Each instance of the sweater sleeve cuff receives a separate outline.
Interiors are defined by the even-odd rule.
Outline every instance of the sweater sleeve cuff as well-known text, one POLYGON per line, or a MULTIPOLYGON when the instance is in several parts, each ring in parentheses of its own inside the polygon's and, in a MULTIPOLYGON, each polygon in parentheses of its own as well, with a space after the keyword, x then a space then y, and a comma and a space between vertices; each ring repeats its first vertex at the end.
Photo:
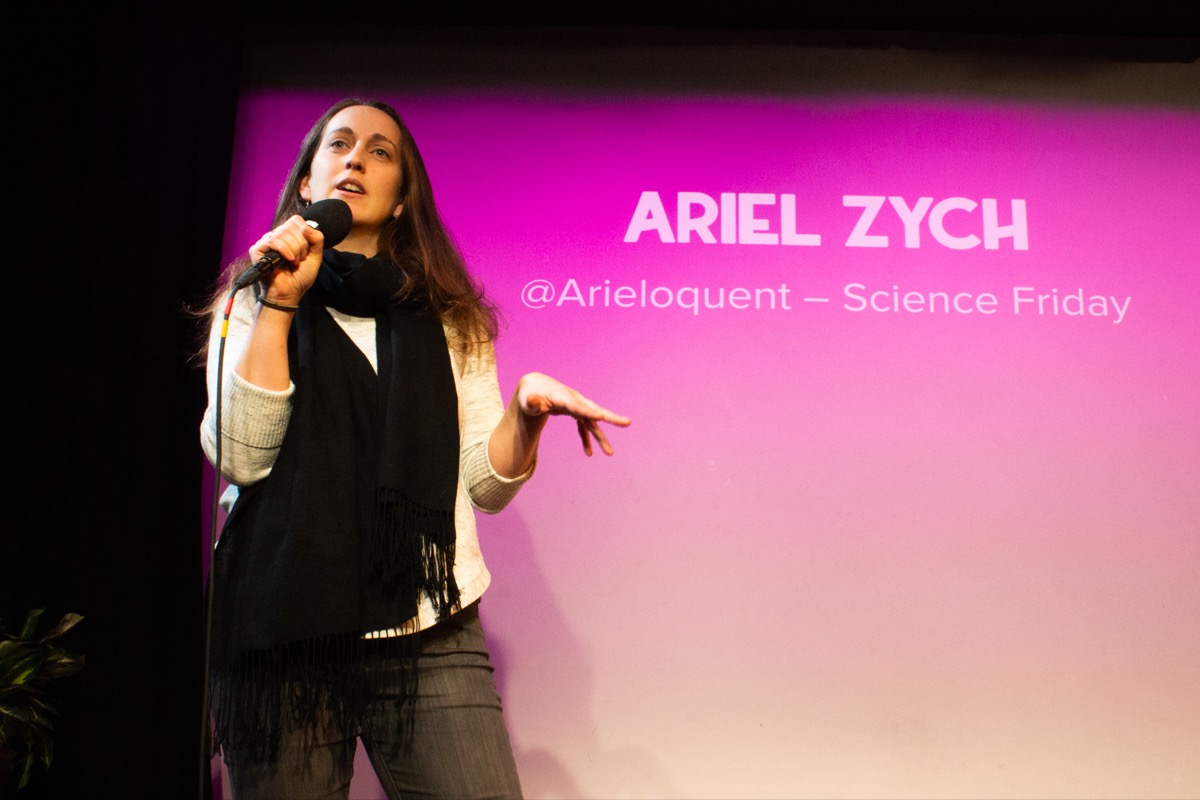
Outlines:
POLYGON ((228 439, 251 448, 269 450, 279 447, 287 430, 295 387, 293 383, 287 390, 268 390, 258 387, 232 372, 226 396, 226 402, 231 412, 224 422, 224 434, 228 439))
POLYGON ((486 439, 473 446, 464 461, 464 478, 472 504, 482 512, 490 514, 499 512, 515 497, 522 486, 533 474, 536 468, 536 455, 533 463, 525 473, 514 478, 506 478, 495 471, 488 456, 486 439))

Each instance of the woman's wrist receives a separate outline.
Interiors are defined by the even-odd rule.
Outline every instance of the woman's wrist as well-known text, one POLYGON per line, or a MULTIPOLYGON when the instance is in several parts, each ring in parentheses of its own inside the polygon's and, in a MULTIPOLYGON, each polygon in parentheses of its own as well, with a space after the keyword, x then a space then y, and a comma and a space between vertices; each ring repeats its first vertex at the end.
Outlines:
POLYGON ((299 310, 299 305, 293 305, 275 302, 267 299, 261 289, 260 283, 256 282, 254 285, 254 296, 256 301, 265 307, 289 313, 299 310))

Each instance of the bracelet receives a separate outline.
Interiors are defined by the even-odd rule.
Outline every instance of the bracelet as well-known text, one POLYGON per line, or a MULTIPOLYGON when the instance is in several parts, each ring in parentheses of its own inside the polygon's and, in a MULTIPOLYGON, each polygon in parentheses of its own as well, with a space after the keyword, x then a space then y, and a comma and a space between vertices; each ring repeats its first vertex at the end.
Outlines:
POLYGON ((262 296, 259 283, 255 281, 254 286, 254 297, 257 302, 266 307, 285 312, 293 312, 298 310, 299 306, 292 306, 275 303, 268 300, 262 296))

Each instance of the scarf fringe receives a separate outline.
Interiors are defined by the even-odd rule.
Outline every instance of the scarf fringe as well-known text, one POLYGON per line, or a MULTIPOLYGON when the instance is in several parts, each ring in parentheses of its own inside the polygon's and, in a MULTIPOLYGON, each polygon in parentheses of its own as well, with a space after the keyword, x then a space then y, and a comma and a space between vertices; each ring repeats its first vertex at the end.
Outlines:
POLYGON ((429 597, 439 618, 444 620, 459 608, 460 596, 453 572, 456 536, 453 513, 425 508, 406 498, 397 489, 382 487, 378 491, 378 520, 372 545, 371 578, 381 582, 386 597, 417 598, 422 591, 429 597))
POLYGON ((357 735, 366 705, 379 689, 378 675, 383 674, 383 693, 399 695, 402 705, 402 740, 411 743, 414 720, 413 711, 418 685, 416 663, 420 647, 420 634, 366 640, 360 634, 344 634, 297 642, 269 650, 244 653, 237 665, 212 669, 212 746, 210 756, 214 757, 227 748, 248 754, 255 760, 274 761, 284 734, 300 734, 299 747, 311 748, 318 730, 338 732, 349 738, 357 735))

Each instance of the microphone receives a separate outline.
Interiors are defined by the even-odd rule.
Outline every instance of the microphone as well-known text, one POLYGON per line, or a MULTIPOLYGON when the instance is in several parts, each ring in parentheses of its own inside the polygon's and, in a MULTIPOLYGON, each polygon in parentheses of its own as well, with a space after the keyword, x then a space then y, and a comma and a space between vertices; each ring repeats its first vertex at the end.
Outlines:
MULTIPOLYGON (((349 232, 352 222, 352 213, 348 204, 341 199, 329 198, 311 204, 303 210, 302 216, 310 227, 321 231, 324 236, 324 246, 329 248, 334 247, 342 241, 349 232)), ((269 250, 254 264, 245 270, 235 281, 232 290, 236 292, 260 280, 274 269, 283 258, 277 251, 269 250)))

